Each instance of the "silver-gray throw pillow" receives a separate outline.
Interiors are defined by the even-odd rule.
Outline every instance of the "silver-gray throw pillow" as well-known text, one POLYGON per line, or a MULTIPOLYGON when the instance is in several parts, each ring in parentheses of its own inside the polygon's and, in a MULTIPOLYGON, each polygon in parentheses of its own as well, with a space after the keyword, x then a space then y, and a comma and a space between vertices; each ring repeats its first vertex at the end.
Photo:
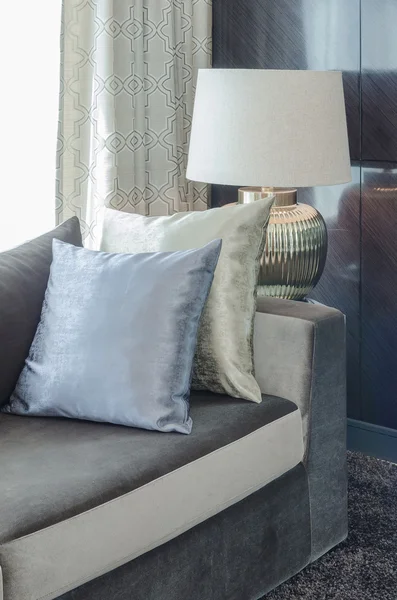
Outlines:
POLYGON ((9 413, 34 416, 59 416, 112 423, 170 432, 190 433, 192 425, 188 404, 192 366, 200 317, 210 289, 222 242, 217 240, 200 249, 170 253, 112 254, 79 248, 54 240, 52 265, 39 325, 24 367, 9 402, 2 410, 9 413))
POLYGON ((264 249, 266 229, 273 198, 269 198, 250 204, 214 209, 198 212, 178 213, 171 216, 149 217, 106 209, 102 234, 101 249, 108 252, 142 252, 183 250, 200 247, 216 238, 222 238, 222 249, 207 304, 204 310, 199 332, 193 375, 193 388, 207 390, 261 403, 261 392, 254 375, 253 350, 253 328, 256 309, 256 288, 261 258, 264 249))

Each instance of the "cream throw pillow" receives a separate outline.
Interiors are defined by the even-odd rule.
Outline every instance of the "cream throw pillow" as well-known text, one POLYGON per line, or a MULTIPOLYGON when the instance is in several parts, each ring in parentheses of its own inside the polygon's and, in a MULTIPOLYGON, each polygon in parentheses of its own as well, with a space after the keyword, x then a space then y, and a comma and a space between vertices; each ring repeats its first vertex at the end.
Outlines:
MULTIPOLYGON (((222 239, 222 248, 208 300, 203 312, 199 329, 192 384, 193 389, 203 389, 257 402, 261 402, 261 393, 254 376, 253 353, 253 326, 256 307, 256 285, 259 269, 260 258, 264 249, 266 228, 273 199, 263 199, 251 204, 212 209, 200 212, 177 213, 171 216, 149 217, 106 209, 104 217, 101 250, 113 253, 167 252, 201 247, 216 239, 222 239)), ((161 298, 158 298, 158 307, 161 312, 161 298)))

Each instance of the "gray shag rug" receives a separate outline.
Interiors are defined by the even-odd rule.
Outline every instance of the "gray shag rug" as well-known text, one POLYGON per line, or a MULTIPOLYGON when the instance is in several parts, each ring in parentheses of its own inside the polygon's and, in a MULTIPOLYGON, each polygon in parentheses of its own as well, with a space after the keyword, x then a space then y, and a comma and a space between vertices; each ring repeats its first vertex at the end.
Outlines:
POLYGON ((349 451, 348 456, 349 488, 349 534, 347 540, 332 550, 300 573, 265 596, 262 600, 397 600, 397 465, 349 451))

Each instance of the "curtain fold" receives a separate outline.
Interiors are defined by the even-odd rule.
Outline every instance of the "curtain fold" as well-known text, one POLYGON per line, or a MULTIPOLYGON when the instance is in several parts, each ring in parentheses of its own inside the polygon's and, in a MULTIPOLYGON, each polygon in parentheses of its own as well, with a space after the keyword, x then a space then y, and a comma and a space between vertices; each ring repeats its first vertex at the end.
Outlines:
POLYGON ((62 16, 60 110, 57 161, 56 213, 58 223, 75 214, 80 218, 86 246, 95 246, 102 205, 107 205, 120 210, 148 215, 165 215, 181 211, 202 210, 207 207, 207 185, 187 182, 185 175, 197 69, 211 66, 211 23, 212 13, 210 0, 64 0, 62 16))

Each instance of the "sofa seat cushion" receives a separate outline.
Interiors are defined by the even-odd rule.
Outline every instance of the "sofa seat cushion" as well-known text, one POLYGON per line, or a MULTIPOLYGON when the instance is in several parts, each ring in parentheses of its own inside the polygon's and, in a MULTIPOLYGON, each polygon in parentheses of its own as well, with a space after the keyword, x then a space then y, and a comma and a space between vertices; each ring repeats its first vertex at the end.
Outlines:
POLYGON ((1 509, 0 514, 0 565, 3 571, 4 597, 8 600, 49 600, 169 540, 257 490, 298 464, 304 455, 300 412, 292 402, 266 395, 260 405, 206 393, 194 393, 191 399, 191 412, 195 425, 190 436, 152 432, 118 426, 62 419, 21 417, 4 414, 0 416, 1 509))

